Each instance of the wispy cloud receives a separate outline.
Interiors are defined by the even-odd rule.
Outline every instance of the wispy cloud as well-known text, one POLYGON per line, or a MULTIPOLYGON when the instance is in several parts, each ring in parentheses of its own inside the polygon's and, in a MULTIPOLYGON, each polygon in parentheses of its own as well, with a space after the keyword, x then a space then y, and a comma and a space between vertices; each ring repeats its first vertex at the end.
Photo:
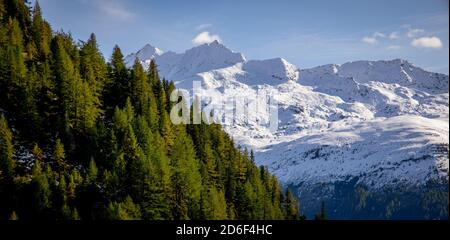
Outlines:
POLYGON ((207 31, 205 31, 198 34, 193 40, 192 38, 192 43, 194 43, 196 45, 204 44, 205 43, 210 43, 217 40, 219 42, 221 42, 221 38, 217 35, 211 34, 207 31))
POLYGON ((206 28, 211 28, 213 25, 209 23, 203 23, 205 24, 201 24, 196 27, 196 30, 200 31, 201 30, 208 29, 206 28))
POLYGON ((378 39, 385 38, 387 34, 377 31, 373 33, 372 36, 366 36, 361 39, 362 42, 372 45, 374 45, 378 43, 378 39))
POLYGON ((442 48, 442 44, 441 40, 437 37, 433 36, 434 37, 425 37, 414 39, 411 43, 412 46, 419 48, 432 48, 437 49, 442 48))
POLYGON ((420 29, 409 29, 406 35, 408 36, 406 37, 412 38, 416 37, 426 32, 424 31, 426 30, 420 29))
POLYGON ((399 32, 393 32, 391 33, 390 33, 388 37, 390 38, 388 39, 398 39, 400 37, 398 33, 399 32))
POLYGON ((401 46, 397 45, 390 45, 385 48, 388 50, 396 50, 401 49, 401 46))
POLYGON ((375 32, 373 35, 374 38, 384 38, 386 35, 383 33, 379 32, 375 32))
POLYGON ((113 18, 125 21, 132 21, 136 17, 135 13, 128 9, 118 0, 81 0, 84 4, 89 4, 93 6, 104 14, 113 18))
POLYGON ((373 45, 377 44, 378 42, 376 38, 372 37, 363 37, 361 41, 368 44, 373 45))

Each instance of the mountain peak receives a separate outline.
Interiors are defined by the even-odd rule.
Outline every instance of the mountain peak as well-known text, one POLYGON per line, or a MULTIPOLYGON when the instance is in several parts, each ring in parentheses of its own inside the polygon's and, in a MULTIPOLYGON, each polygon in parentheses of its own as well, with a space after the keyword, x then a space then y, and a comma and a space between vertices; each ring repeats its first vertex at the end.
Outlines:
POLYGON ((144 62, 144 61, 153 59, 158 56, 160 56, 164 53, 162 50, 147 43, 147 44, 143 46, 140 50, 135 53, 130 54, 125 57, 125 62, 127 66, 131 66, 133 65, 136 58, 141 61, 144 62))
POLYGON ((194 47, 190 49, 186 50, 186 53, 190 52, 190 51, 195 49, 197 51, 208 51, 208 52, 216 54, 216 53, 231 54, 240 55, 240 59, 241 57, 243 62, 244 60, 245 62, 245 58, 243 54, 238 52, 236 52, 230 49, 221 43, 217 40, 212 41, 214 42, 207 43, 194 47), (197 50, 200 49, 202 50, 197 50))
POLYGON ((164 53, 163 51, 158 48, 151 45, 147 43, 143 48, 138 51, 138 53, 150 53, 160 55, 164 53))
POLYGON ((241 53, 235 52, 229 49, 225 46, 217 41, 213 41, 213 42, 194 47, 188 50, 181 54, 179 60, 175 63, 177 68, 172 70, 168 77, 172 77, 176 78, 181 77, 187 77, 192 76, 198 73, 227 67, 234 65, 238 63, 246 61, 245 57, 241 53))

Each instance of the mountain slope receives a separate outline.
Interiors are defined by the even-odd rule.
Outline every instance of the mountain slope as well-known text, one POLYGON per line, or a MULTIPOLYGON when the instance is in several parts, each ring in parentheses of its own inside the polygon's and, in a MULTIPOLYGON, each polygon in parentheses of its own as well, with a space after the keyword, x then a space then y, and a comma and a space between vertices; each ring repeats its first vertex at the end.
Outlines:
MULTIPOLYGON (((254 111, 252 120, 236 119, 233 125, 224 125, 225 129, 238 144, 247 146, 255 150, 257 163, 267 166, 287 186, 294 188, 302 200, 304 209, 319 211, 319 204, 322 200, 330 203, 331 217, 348 218, 368 217, 375 218, 448 218, 448 207, 448 188, 442 188, 448 181, 448 146, 449 100, 448 85, 449 79, 447 75, 428 72, 404 60, 397 59, 388 61, 357 61, 340 65, 332 64, 302 70, 280 58, 264 60, 247 60, 243 58, 220 65, 222 55, 218 55, 205 44, 202 54, 192 62, 210 62, 204 69, 192 64, 193 71, 180 71, 186 64, 176 61, 170 66, 163 61, 158 63, 162 68, 160 72, 176 82, 177 87, 190 89, 194 80, 201 81, 206 91, 202 94, 209 99, 219 99, 222 93, 228 96, 255 96, 258 91, 277 92, 279 126, 277 132, 271 132, 268 126, 260 123, 270 119, 266 111, 254 111), (353 199, 360 198, 356 189, 364 189, 371 196, 364 208, 357 208, 353 201, 335 197, 344 192, 353 199), (436 190, 440 193, 446 193, 430 205, 422 202, 425 195, 436 190), (406 206, 424 210, 409 215, 406 206), (392 192, 384 193, 388 189, 397 189, 395 199, 392 192), (336 192, 342 184, 346 186, 345 191, 336 192), (412 206, 412 202, 420 203, 428 207, 412 206), (390 206, 399 198, 403 204, 390 206), (335 190, 323 192, 325 185, 335 190), (418 197, 408 201, 408 194, 418 197), (372 212, 366 209, 377 209, 378 213, 372 212), (338 208, 348 209, 339 213, 338 208), (428 187, 431 181, 436 187, 428 187)), ((197 51, 198 47, 185 52, 197 51)), ((315 212, 308 212, 309 216, 315 212)))

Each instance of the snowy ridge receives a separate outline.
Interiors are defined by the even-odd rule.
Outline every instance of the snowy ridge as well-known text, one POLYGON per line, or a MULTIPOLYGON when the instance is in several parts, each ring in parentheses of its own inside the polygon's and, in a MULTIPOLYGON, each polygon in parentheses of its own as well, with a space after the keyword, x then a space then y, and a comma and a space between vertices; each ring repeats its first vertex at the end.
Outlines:
POLYGON ((204 72, 215 69, 231 66, 237 63, 245 61, 245 57, 240 53, 234 52, 228 49, 223 45, 216 41, 198 46, 188 50, 184 53, 179 55, 177 61, 173 62, 172 68, 168 69, 164 67, 169 59, 161 57, 161 59, 156 59, 156 61, 161 60, 161 76, 170 79, 178 79, 192 76, 198 73, 204 72))
POLYGON ((318 86, 326 83, 315 77, 323 77, 323 80, 353 78, 357 83, 379 82, 390 84, 397 84, 399 85, 433 93, 448 93, 448 76, 444 74, 434 73, 428 72, 418 67, 417 67, 405 60, 397 59, 386 61, 382 60, 378 61, 361 61, 349 62, 342 65, 326 65, 304 70, 301 71, 301 83, 310 86, 318 86))

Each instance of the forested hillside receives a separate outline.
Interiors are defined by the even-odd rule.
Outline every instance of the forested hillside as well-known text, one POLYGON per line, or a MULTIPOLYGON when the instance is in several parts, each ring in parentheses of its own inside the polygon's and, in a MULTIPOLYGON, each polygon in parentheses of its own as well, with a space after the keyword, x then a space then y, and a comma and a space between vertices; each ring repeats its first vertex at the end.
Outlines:
POLYGON ((100 52, 94 33, 86 42, 75 42, 69 33, 53 32, 48 22, 43 19, 38 3, 32 8, 23 0, 0 0, 0 219, 146 219, 300 219, 297 201, 290 192, 284 192, 275 177, 265 168, 256 166, 252 152, 235 147, 233 140, 217 125, 173 125, 168 116, 172 104, 169 100, 170 93, 175 88, 173 82, 159 78, 156 63, 151 62, 149 69, 144 69, 137 60, 131 70, 126 68, 120 48, 116 46, 110 59, 106 61, 100 52))

